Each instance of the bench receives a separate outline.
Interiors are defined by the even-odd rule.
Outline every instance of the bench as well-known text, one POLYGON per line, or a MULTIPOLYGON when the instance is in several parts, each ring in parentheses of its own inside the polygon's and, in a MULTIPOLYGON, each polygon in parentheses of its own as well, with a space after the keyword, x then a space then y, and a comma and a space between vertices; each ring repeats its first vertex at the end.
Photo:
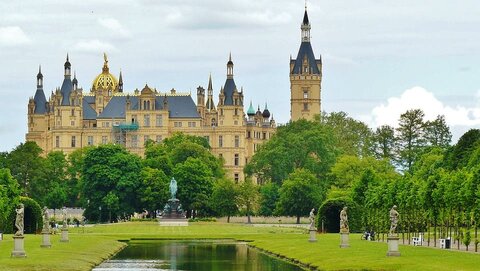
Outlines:
POLYGON ((418 237, 414 237, 412 238, 412 242, 414 246, 422 246, 423 244, 423 234, 419 234, 419 236, 418 237))

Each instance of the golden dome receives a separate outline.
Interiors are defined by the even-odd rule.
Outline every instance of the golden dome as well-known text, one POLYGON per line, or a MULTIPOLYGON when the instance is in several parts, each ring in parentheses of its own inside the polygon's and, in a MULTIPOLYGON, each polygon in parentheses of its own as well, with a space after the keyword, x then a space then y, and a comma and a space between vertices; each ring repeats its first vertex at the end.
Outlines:
POLYGON ((112 90, 117 91, 118 81, 110 72, 109 74, 108 60, 106 55, 104 52, 104 65, 102 69, 102 73, 97 76, 94 80, 93 82, 92 89, 96 90, 101 89, 112 90))

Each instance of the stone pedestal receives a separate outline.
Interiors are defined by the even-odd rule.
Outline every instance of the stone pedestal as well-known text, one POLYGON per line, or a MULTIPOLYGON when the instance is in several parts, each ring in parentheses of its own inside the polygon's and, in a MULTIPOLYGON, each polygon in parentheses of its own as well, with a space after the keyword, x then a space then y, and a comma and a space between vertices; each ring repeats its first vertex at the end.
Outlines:
POLYGON ((340 248, 346 248, 350 247, 349 242, 349 233, 342 233, 341 231, 340 236, 340 248))
POLYGON ((25 258, 26 256, 26 254, 24 248, 24 236, 13 236, 14 242, 14 249, 11 253, 11 257, 18 258, 25 258))
POLYGON ((42 231, 42 244, 40 246, 44 248, 49 248, 51 247, 50 236, 51 235, 50 232, 46 231, 42 231))
POLYGON ((397 236, 389 236, 387 237, 388 249, 387 256, 400 256, 399 247, 399 237, 397 236))
POLYGON ((309 229, 309 242, 317 242, 316 235, 316 229, 309 229))
POLYGON ((61 237, 60 242, 69 242, 68 231, 68 229, 66 228, 62 228, 61 231, 61 237))

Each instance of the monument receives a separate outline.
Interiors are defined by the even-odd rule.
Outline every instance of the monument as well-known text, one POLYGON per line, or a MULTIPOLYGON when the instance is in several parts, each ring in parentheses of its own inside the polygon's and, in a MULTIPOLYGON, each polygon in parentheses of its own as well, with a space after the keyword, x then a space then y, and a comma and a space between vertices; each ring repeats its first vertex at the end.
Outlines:
POLYGON ((178 189, 176 180, 173 177, 170 182, 169 188, 170 194, 170 198, 164 207, 161 217, 159 221, 160 226, 188 226, 188 220, 187 220, 184 212, 180 203, 180 200, 176 198, 177 189, 178 189))
POLYGON ((51 247, 50 236, 51 235, 50 230, 49 219, 49 215, 47 207, 44 207, 43 210, 43 220, 42 237, 42 243, 40 246, 45 248, 49 248, 51 247))
POLYGON ((62 220, 63 220, 61 232, 61 237, 60 242, 69 242, 68 229, 67 212, 67 211, 66 207, 63 207, 62 212, 62 220))
POLYGON ((348 209, 346 206, 341 210, 340 215, 340 238, 341 236, 340 248, 345 248, 350 247, 349 242, 349 231, 348 220, 347 209, 348 209))
POLYGON ((313 208, 310 213, 309 216, 309 223, 310 221, 309 229, 309 242, 317 242, 316 236, 316 232, 317 230, 315 226, 315 215, 314 213, 315 209, 313 208))
POLYGON ((387 238, 388 248, 387 256, 400 256, 399 247, 399 238, 397 232, 396 234, 396 230, 398 223, 399 217, 399 213, 396 211, 397 207, 395 204, 390 211, 389 215, 391 224, 388 236, 387 238))
POLYGON ((11 253, 11 257, 19 258, 23 258, 27 256, 26 255, 24 248, 24 206, 23 204, 19 204, 15 211, 16 211, 16 215, 15 226, 17 229, 13 237, 14 241, 14 249, 11 253))

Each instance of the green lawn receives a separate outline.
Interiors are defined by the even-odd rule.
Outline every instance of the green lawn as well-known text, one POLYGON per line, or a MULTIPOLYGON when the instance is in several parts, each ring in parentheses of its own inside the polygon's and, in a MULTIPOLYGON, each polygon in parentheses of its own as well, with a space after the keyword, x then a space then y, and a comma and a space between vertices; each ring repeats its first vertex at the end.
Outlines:
POLYGON ((351 248, 339 249, 339 235, 335 234, 317 235, 318 243, 309 243, 305 230, 287 228, 269 227, 255 227, 237 224, 209 223, 193 223, 188 227, 160 227, 157 223, 149 222, 135 222, 91 227, 83 229, 70 229, 70 243, 59 243, 60 235, 52 236, 52 249, 40 248, 41 235, 27 235, 25 241, 27 259, 10 259, 10 253, 13 247, 13 241, 10 234, 5 236, 4 241, 0 241, 0 270, 89 270, 94 266, 110 256, 125 245, 117 240, 142 239, 202 239, 206 238, 219 239, 225 239, 230 238, 251 241, 251 245, 267 251, 317 267, 322 270, 475 270, 479 270, 480 254, 458 252, 411 246, 400 246, 401 257, 386 257, 387 245, 383 243, 361 241, 359 235, 353 234, 350 237, 351 248))

